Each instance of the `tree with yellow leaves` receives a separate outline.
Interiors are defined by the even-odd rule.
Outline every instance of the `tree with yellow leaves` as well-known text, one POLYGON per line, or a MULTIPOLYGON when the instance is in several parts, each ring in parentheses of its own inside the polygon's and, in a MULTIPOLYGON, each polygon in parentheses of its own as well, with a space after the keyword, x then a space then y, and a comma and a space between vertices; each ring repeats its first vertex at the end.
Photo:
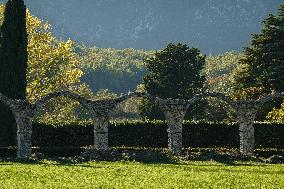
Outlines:
MULTIPOLYGON (((59 41, 52 35, 50 23, 44 22, 27 11, 27 16, 28 48, 28 60, 27 83, 27 97, 29 101, 33 102, 45 95, 51 92, 62 90, 69 90, 87 96, 91 96, 92 92, 87 85, 80 82, 80 78, 83 74, 82 70, 77 67, 78 61, 76 54, 73 51, 73 43, 71 40, 63 41, 59 41)), ((67 121, 65 120, 71 121, 77 119, 74 113, 74 109, 80 105, 76 102, 65 98, 59 98, 57 99, 51 100, 39 114, 37 118, 41 121, 50 122, 67 121)), ((4 6, 3 3, 0 7, 0 23, 4 22, 3 21, 4 6)))

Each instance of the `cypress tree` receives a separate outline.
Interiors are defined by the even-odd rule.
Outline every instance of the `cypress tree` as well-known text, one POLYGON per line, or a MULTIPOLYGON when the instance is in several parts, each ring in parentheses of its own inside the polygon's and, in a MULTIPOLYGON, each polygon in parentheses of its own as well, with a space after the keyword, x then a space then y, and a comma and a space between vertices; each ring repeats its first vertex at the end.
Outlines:
MULTIPOLYGON (((26 7, 23 0, 9 0, 6 4, 4 15, 4 20, 0 30, 0 92, 5 95, 13 99, 26 99, 26 90, 27 82, 26 77, 28 56, 27 49, 28 42, 27 38, 26 21, 26 7)), ((16 127, 14 117, 10 110, 2 104, 0 104, 0 145, 4 146, 9 145, 15 145, 16 127)))

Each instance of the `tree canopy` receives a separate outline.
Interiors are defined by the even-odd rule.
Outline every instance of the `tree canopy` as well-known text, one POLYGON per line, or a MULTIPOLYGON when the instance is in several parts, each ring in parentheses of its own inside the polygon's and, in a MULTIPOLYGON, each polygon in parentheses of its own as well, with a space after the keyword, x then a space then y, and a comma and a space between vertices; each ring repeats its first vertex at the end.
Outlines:
MULTIPOLYGON (((187 99, 191 98, 194 94, 200 92, 203 86, 205 78, 201 73, 205 63, 205 56, 201 55, 200 51, 196 48, 191 48, 184 44, 179 43, 175 44, 169 43, 165 49, 156 52, 153 57, 151 57, 145 60, 146 67, 148 68, 148 73, 143 79, 142 85, 143 85, 142 89, 152 95, 158 96, 162 98, 174 98, 187 99)), ((140 104, 138 110, 140 116, 144 118, 153 119, 165 119, 160 109, 154 104, 147 99, 143 99, 140 104)))
POLYGON ((26 99, 26 91, 27 81, 26 77, 28 53, 27 52, 27 44, 26 17, 26 7, 24 4, 23 0, 9 0, 6 5, 6 7, 1 27, 0 46, 0 64, 1 68, 0 77, 0 92, 13 99, 26 99))
POLYGON ((275 90, 279 92, 284 92, 284 26, 284 3, 280 7, 277 15, 270 14, 263 22, 263 27, 259 34, 253 34, 252 37, 251 46, 244 49, 244 56, 241 60, 241 64, 243 64, 244 69, 240 71, 236 78, 236 83, 235 88, 239 90, 243 88, 257 88, 262 92, 260 93, 269 92, 275 90))
POLYGON ((196 48, 191 48, 186 45, 180 43, 176 44, 169 43, 166 48, 160 51, 156 52, 154 56, 150 58, 145 61, 146 66, 149 72, 143 79, 143 83, 147 92, 153 95, 157 95, 163 98, 182 98, 186 99, 190 98, 193 94, 199 92, 202 87, 205 80, 205 76, 200 75, 205 63, 205 56, 201 55, 200 51, 196 48))
MULTIPOLYGON (((51 31, 51 26, 49 23, 45 22, 34 16, 27 10, 26 17, 26 21, 28 37, 28 58, 27 81, 27 85, 26 89, 27 93, 27 98, 30 102, 34 102, 46 94, 60 90, 70 90, 90 97, 92 93, 88 86, 80 81, 83 74, 83 71, 79 68, 77 55, 74 51, 74 44, 71 40, 61 41, 54 37, 51 31)), ((75 119, 74 109, 78 106, 78 103, 63 98, 59 98, 51 101, 40 114, 41 119, 47 121, 57 120, 58 121, 68 117, 70 120, 75 119), (56 100, 57 106, 53 106, 56 100)), ((0 7, 0 23, 2 23, 3 15, 5 6, 1 4, 0 7)))
MULTIPOLYGON (((3 19, 0 31, 0 92, 5 95, 12 99, 19 99, 23 100, 26 99, 26 94, 27 80, 26 76, 27 70, 27 61, 28 57, 27 48, 28 39, 27 41, 26 18, 26 7, 23 0, 8 0, 4 13, 3 19)), ((0 142, 4 134, 4 141, 9 141, 12 145, 16 134, 15 136, 16 126, 14 116, 9 109, 9 108, 0 103, 0 123, 1 129, 0 142)))

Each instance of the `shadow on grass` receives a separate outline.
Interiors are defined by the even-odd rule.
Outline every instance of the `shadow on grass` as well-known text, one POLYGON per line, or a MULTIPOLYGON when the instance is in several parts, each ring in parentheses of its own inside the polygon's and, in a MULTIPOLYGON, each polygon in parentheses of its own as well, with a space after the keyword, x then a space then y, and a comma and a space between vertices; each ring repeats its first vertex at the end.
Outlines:
POLYGON ((224 149, 201 149, 197 148, 191 149, 184 149, 181 157, 177 157, 172 155, 167 149, 155 148, 128 148, 124 147, 122 148, 112 148, 110 152, 107 155, 103 154, 90 159, 81 157, 82 156, 64 157, 44 156, 40 158, 30 159, 4 158, 0 159, 0 166, 7 165, 11 165, 11 163, 28 164, 40 164, 44 165, 69 166, 92 167, 100 168, 100 165, 91 165, 85 162, 91 161, 108 162, 116 162, 114 161, 123 162, 138 162, 143 164, 154 165, 170 164, 173 165, 188 165, 204 167, 207 166, 214 166, 219 167, 224 166, 256 166, 256 163, 263 163, 261 164, 257 164, 257 166, 268 166, 268 164, 262 164, 265 163, 264 158, 252 157, 244 157, 239 154, 235 149, 224 149), (196 161, 201 162, 206 162, 211 161, 217 163, 217 164, 200 163, 196 164, 196 161))
POLYGON ((14 157, 10 158, 6 157, 2 158, 0 156, 0 166, 7 165, 11 165, 14 163, 30 165, 46 165, 69 166, 93 167, 95 167, 87 163, 92 161, 103 162, 137 162, 145 164, 154 164, 158 165, 163 164, 171 164, 175 165, 179 164, 183 164, 178 157, 173 156, 168 151, 152 150, 148 151, 139 149, 139 150, 120 149, 118 150, 116 149, 114 154, 107 155, 103 154, 103 155, 99 154, 99 157, 95 155, 95 158, 84 158, 80 156, 70 157, 51 157, 45 156, 40 158, 22 159, 16 158, 14 157))
MULTIPOLYGON (((255 166, 257 162, 259 167, 260 166, 267 166, 267 164, 262 164, 267 162, 267 157, 263 156, 259 156, 258 154, 255 156, 245 156, 241 155, 238 149, 222 148, 186 148, 184 149, 183 150, 183 157, 188 161, 211 161, 219 163, 222 165, 233 166, 255 166)), ((272 151, 271 153, 272 155, 277 154, 281 151, 272 151)))
POLYGON ((105 168, 104 166, 100 165, 93 165, 85 164, 77 159, 73 158, 47 158, 42 160, 24 159, 11 158, 7 158, 3 160, 0 159, 0 162, 4 162, 2 163, 0 163, 0 167, 3 166, 13 166, 14 164, 33 165, 53 166, 67 166, 76 167, 95 168, 105 168))

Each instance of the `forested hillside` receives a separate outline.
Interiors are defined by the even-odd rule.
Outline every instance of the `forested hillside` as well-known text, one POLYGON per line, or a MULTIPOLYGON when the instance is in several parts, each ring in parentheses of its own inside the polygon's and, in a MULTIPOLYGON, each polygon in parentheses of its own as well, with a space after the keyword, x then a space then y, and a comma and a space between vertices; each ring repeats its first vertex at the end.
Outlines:
POLYGON ((137 50, 130 48, 122 50, 118 50, 111 48, 89 48, 85 46, 78 46, 75 49, 79 57, 79 64, 84 73, 81 79, 81 81, 89 85, 93 92, 95 93, 102 89, 107 89, 118 94, 136 90, 137 86, 141 83, 143 77, 147 71, 143 60, 148 58, 152 56, 154 52, 150 51, 137 50))
POLYGON ((46 21, 52 24, 55 36, 65 40, 70 38, 77 42, 82 42, 90 46, 94 46, 106 48, 116 48, 123 49, 127 48, 142 49, 161 49, 170 42, 180 42, 193 45, 201 49, 201 52, 206 54, 210 53, 216 54, 232 50, 241 51, 243 47, 249 45, 250 34, 258 32, 261 26, 261 21, 270 13, 275 13, 282 0, 200 0, 120 0, 25 0, 26 4, 33 14, 46 21))
MULTIPOLYGON (((149 71, 146 67, 146 61, 166 46, 164 44, 179 40, 191 47, 200 49, 201 55, 206 55, 204 67, 201 74, 206 77, 202 91, 218 92, 230 95, 234 92, 232 87, 236 84, 235 75, 243 74, 246 64, 241 64, 241 60, 244 54, 234 50, 240 50, 242 45, 249 44, 250 35, 261 26, 261 18, 275 10, 280 1, 247 1, 243 0, 214 2, 205 0, 201 2, 181 1, 174 3, 167 1, 130 1, 123 1, 124 3, 109 0, 103 1, 75 1, 71 0, 47 1, 36 1, 26 0, 29 10, 27 20, 29 39, 29 65, 27 77, 28 81, 27 94, 30 101, 34 101, 43 95, 55 91, 69 89, 89 97, 95 94, 97 98, 113 97, 129 91, 134 91, 138 88, 143 91, 142 79, 149 71), (158 50, 148 50, 156 47, 158 50), (137 50, 142 47, 146 50, 137 50), (40 17, 49 22, 42 21, 40 17)), ((41 113, 42 119, 59 121, 64 117, 75 120, 78 115, 82 118, 87 118, 82 109, 74 102, 66 104, 66 99, 56 99, 60 106, 54 107, 50 102, 41 113)), ((233 120, 232 115, 228 113, 226 104, 213 99, 209 99, 198 107, 198 111, 192 118, 214 121, 233 120)), ((123 105, 119 111, 123 110, 129 113, 137 112, 141 101, 135 100, 123 105)), ((3 18, 4 6, 1 4, 0 22, 3 18)), ((267 114, 273 108, 269 108, 261 117, 262 121, 267 114)))

